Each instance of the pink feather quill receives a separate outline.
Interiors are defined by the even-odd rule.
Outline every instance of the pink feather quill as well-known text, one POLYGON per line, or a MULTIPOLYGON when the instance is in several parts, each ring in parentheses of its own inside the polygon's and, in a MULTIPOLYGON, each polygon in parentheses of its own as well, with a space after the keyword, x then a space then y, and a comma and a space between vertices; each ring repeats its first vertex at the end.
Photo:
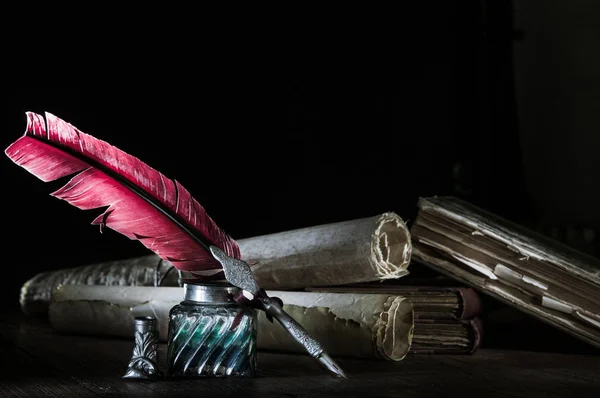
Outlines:
POLYGON ((237 243, 216 225, 203 208, 179 182, 170 179, 136 158, 107 143, 82 132, 75 127, 47 112, 45 117, 27 111, 27 126, 25 134, 7 148, 5 152, 12 161, 43 181, 48 182, 77 173, 68 183, 51 194, 82 210, 105 208, 107 209, 91 223, 110 228, 132 239, 138 240, 146 247, 181 270, 200 274, 222 268, 208 250, 208 246, 215 245, 231 256, 239 259, 241 255, 237 243))

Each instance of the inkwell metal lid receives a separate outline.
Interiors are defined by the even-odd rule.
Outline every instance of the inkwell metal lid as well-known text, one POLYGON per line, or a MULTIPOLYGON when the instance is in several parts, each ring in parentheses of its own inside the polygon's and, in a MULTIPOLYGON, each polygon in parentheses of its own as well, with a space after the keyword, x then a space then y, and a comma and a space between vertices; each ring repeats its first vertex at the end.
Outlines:
POLYGON ((236 304, 233 298, 240 290, 240 289, 227 283, 200 283, 186 282, 184 285, 184 300, 190 302, 197 304, 236 304))

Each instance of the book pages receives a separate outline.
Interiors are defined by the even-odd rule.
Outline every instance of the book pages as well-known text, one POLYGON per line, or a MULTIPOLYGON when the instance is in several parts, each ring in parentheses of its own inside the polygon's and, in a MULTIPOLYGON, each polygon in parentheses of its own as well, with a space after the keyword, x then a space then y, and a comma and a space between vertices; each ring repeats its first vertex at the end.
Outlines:
POLYGON ((437 197, 433 198, 421 198, 418 203, 419 211, 416 219, 411 228, 413 243, 412 259, 466 284, 503 302, 596 346, 600 346, 600 295, 599 290, 600 260, 587 255, 478 207, 454 197, 437 197))

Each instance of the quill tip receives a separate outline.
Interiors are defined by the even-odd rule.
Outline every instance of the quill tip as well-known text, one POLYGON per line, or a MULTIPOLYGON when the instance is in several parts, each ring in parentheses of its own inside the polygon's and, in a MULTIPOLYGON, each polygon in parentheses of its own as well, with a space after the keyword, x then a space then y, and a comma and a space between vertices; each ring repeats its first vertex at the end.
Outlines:
POLYGON ((339 365, 327 354, 327 353, 323 352, 315 358, 327 369, 333 375, 342 378, 347 379, 346 375, 339 365))

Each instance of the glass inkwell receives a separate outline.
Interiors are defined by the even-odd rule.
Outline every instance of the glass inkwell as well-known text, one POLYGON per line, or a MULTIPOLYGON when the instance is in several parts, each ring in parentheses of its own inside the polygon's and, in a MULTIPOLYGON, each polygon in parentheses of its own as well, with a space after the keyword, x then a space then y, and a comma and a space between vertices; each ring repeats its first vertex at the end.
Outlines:
POLYGON ((229 377, 254 376, 256 367, 257 313, 251 306, 239 304, 233 298, 240 294, 242 290, 227 283, 196 283, 187 281, 184 285, 184 300, 170 310, 169 319, 167 358, 167 376, 173 378, 192 377, 229 377))

